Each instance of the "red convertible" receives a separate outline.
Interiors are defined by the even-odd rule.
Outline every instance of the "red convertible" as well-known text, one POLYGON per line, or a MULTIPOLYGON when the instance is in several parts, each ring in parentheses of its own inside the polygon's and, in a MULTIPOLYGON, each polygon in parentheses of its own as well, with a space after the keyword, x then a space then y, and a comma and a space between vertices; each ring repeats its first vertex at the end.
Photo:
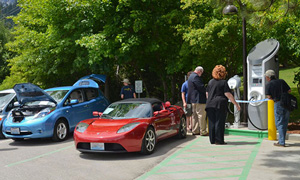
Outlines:
POLYGON ((187 133, 186 128, 186 120, 184 112, 181 107, 174 105, 170 105, 170 102, 164 103, 157 99, 153 98, 141 98, 137 99, 127 99, 116 102, 107 107, 104 112, 93 112, 93 115, 98 117, 81 121, 76 127, 74 132, 75 148, 81 152, 137 152, 139 151, 143 154, 149 154, 153 153, 157 142, 161 140, 172 136, 176 136, 179 138, 185 138, 187 133))

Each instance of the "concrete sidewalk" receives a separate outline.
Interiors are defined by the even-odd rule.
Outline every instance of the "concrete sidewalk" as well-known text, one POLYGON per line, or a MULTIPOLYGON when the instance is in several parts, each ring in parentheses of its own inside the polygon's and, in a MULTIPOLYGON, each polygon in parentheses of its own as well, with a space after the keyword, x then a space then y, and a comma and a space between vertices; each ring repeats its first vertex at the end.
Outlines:
POLYGON ((266 138, 259 138, 246 136, 232 135, 225 135, 225 141, 229 144, 225 145, 211 145, 209 141, 209 137, 196 136, 196 138, 181 149, 177 151, 148 172, 136 179, 139 180, 155 180, 178 179, 245 179, 254 180, 261 179, 265 180, 288 179, 300 179, 300 141, 288 140, 286 142, 287 147, 279 147, 273 146, 274 141, 270 141, 266 138))

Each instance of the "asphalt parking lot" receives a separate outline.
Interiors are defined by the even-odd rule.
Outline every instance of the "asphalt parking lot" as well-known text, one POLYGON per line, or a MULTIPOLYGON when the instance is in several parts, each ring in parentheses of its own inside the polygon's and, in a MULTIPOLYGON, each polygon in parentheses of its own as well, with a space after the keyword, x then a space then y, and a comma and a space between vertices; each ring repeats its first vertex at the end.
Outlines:
POLYGON ((29 139, 24 141, 16 142, 10 139, 0 140, 0 179, 3 180, 52 180, 56 179, 71 180, 83 179, 88 180, 103 179, 112 180, 129 180, 137 178, 147 172, 176 151, 184 147, 196 137, 189 136, 188 138, 179 140, 175 138, 170 138, 158 143, 155 152, 150 155, 143 155, 139 153, 97 154, 85 154, 81 153, 75 149, 73 138, 71 137, 62 142, 54 142, 49 139, 29 139))
POLYGON ((211 145, 207 137, 189 135, 186 139, 180 140, 173 138, 168 139, 158 143, 156 151, 151 155, 147 156, 136 153, 106 154, 82 154, 75 149, 72 136, 66 141, 58 143, 47 139, 39 139, 16 142, 9 139, 4 140, 0 140, 0 151, 1 155, 0 168, 0 178, 4 180, 13 179, 73 179, 101 179, 144 180, 189 179, 271 179, 300 179, 300 141, 294 140, 287 140, 287 147, 283 148, 273 146, 274 141, 270 141, 265 138, 260 138, 232 135, 226 135, 225 138, 227 145, 211 145))

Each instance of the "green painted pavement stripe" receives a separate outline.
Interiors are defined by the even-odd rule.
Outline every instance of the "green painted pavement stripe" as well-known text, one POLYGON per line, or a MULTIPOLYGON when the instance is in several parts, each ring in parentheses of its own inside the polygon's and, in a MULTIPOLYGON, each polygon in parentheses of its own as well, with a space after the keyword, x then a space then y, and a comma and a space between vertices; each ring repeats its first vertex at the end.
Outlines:
POLYGON ((197 143, 205 138, 201 137, 199 138, 198 138, 194 140, 189 144, 182 149, 181 149, 161 162, 161 163, 156 166, 150 171, 146 173, 137 179, 138 180, 143 180, 152 175, 156 173, 154 172, 157 172, 160 168, 164 166, 170 161, 180 154, 187 149, 188 149, 196 143, 197 143))
POLYGON ((231 175, 229 176, 222 176, 216 177, 218 176, 212 177, 198 178, 183 179, 177 179, 180 180, 192 180, 207 179, 219 179, 223 178, 221 179, 226 178, 239 177, 239 175, 231 175))
MULTIPOLYGON (((178 151, 169 157, 167 158, 158 165, 156 166, 150 171, 138 178, 138 180, 143 180, 153 175, 165 174, 180 173, 180 172, 161 172, 157 173, 158 170, 165 166, 169 166, 168 164, 171 160, 175 158, 180 159, 186 159, 188 158, 177 157, 178 155, 186 152, 186 150, 191 149, 195 144, 200 142, 200 141, 204 140, 204 137, 199 137, 191 143, 182 149, 178 151)), ((239 177, 242 179, 246 179, 248 175, 257 153, 257 151, 259 148, 263 139, 259 138, 258 141, 254 141, 254 142, 258 142, 254 147, 255 149, 250 152, 252 153, 243 154, 246 155, 250 155, 247 162, 246 161, 246 166, 242 167, 235 167, 212 169, 185 171, 181 171, 182 174, 183 173, 200 172, 207 171, 211 171, 239 169, 243 169, 241 176, 233 176, 235 177, 239 177)), ((216 155, 214 156, 210 156, 212 157, 231 156, 229 155, 216 155)), ((201 178, 204 179, 210 179, 213 177, 209 177, 207 178, 201 178)), ((192 158, 196 158, 194 157, 189 157, 192 158)), ((205 157, 200 157, 202 158, 204 158, 205 157)), ((250 150, 252 150, 251 149, 247 149, 250 150)), ((198 158, 200 158, 199 157, 195 157, 198 158)))
POLYGON ((250 156, 248 161, 247 162, 245 167, 242 172, 240 179, 241 180, 246 180, 249 173, 251 169, 253 163, 255 159, 259 149, 263 140, 261 137, 259 140, 258 138, 258 142, 259 142, 255 147, 255 148, 252 152, 250 156))
POLYGON ((34 160, 48 155, 53 154, 57 152, 64 151, 62 150, 68 149, 74 146, 75 145, 72 145, 65 147, 57 150, 46 153, 32 158, 28 159, 13 163, 7 165, 4 167, 10 167, 20 164, 34 160))
POLYGON ((233 149, 235 150, 230 149, 228 150, 217 150, 205 151, 193 152, 187 151, 189 152, 183 152, 183 154, 195 154, 208 153, 221 152, 225 152, 240 151, 250 151, 253 149, 233 149))
POLYGON ((220 157, 235 156, 239 156, 244 155, 242 156, 249 155, 251 154, 249 153, 240 153, 238 154, 234 154, 220 155, 209 155, 208 157, 208 155, 196 157, 179 157, 176 159, 187 159, 202 158, 207 158, 216 157, 220 157))
POLYGON ((226 170, 239 169, 243 169, 243 167, 228 167, 224 168, 219 168, 207 169, 195 170, 179 171, 175 171, 161 172, 153 173, 157 175, 162 174, 170 174, 185 173, 198 172, 209 171, 213 171, 226 170))
POLYGON ((221 161, 217 161, 203 162, 187 163, 183 163, 177 164, 179 163, 175 164, 171 164, 165 165, 169 167, 172 166, 183 166, 188 165, 203 164, 216 164, 220 163, 235 162, 241 162, 249 160, 247 159, 244 159, 240 160, 233 160, 221 161))

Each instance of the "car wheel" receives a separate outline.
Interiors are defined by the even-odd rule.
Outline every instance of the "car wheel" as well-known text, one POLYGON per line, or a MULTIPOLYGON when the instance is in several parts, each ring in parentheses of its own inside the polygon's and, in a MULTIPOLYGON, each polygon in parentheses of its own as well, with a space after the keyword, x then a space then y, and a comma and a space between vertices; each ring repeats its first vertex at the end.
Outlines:
POLYGON ((54 140, 52 141, 64 141, 67 137, 68 133, 69 129, 68 131, 68 126, 65 120, 58 120, 55 125, 52 139, 54 140))
POLYGON ((0 129, 0 139, 5 139, 6 138, 3 133, 2 130, 2 124, 1 122, 0 129))
POLYGON ((186 119, 183 115, 180 120, 180 123, 178 132, 177 137, 181 139, 186 138, 187 133, 186 120, 186 119))
POLYGON ((142 144, 141 153, 144 154, 149 154, 153 153, 154 150, 156 145, 156 135, 154 129, 152 127, 148 127, 148 128, 144 136, 144 138, 142 144))

